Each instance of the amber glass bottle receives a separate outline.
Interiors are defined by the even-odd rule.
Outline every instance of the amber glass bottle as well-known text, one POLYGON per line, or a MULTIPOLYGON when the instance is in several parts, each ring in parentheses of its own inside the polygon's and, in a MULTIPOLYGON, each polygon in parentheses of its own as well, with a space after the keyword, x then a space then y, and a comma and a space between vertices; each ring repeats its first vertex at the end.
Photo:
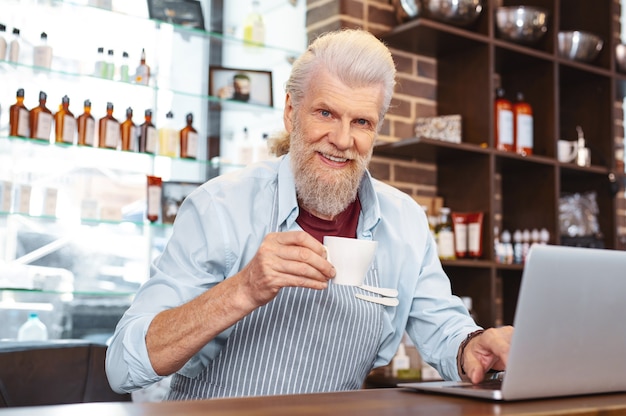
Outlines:
POLYGON ((99 130, 98 128, 99 136, 98 147, 116 149, 120 140, 120 125, 113 115, 114 107, 112 103, 108 101, 106 109, 106 115, 99 120, 99 130))
POLYGON ((133 115, 133 111, 130 106, 126 111, 126 120, 122 122, 120 127, 121 137, 121 150, 128 151, 136 151, 135 143, 136 133, 136 126, 132 119, 133 115))
POLYGON ((496 89, 495 110, 494 116, 495 122, 495 148, 499 150, 510 151, 514 151, 515 149, 514 139, 513 108, 511 102, 505 98, 505 94, 502 88, 496 89))
POLYGON ((70 101, 68 96, 66 95, 62 97, 61 107, 58 112, 54 114, 55 126, 55 142, 74 144, 74 138, 77 131, 77 125, 76 120, 73 114, 69 109, 69 105, 70 101))
POLYGON ((197 158, 198 136, 197 130, 192 126, 193 120, 193 114, 189 112, 186 116, 186 126, 180 130, 180 158, 186 158, 195 159, 197 158))
POLYGON ((533 111, 530 105, 524 99, 524 94, 517 92, 517 100, 513 105, 513 124, 515 127, 515 151, 520 154, 526 156, 533 154, 533 111))
POLYGON ((145 121, 140 125, 139 140, 139 147, 138 145, 139 152, 155 154, 156 150, 158 137, 158 133, 156 128, 152 121, 152 111, 148 108, 145 112, 145 121))
POLYGON ((514 123, 515 135, 516 153, 523 155, 533 155, 533 114, 531 106, 525 101, 523 93, 518 92, 517 96, 517 100, 513 105, 514 123))
POLYGON ((24 104, 24 89, 21 88, 17 90, 16 97, 16 102, 10 106, 9 112, 10 114, 10 136, 29 137, 29 111, 24 104))
POLYGON ((30 136, 34 139, 50 141, 53 121, 53 113, 46 107, 47 95, 44 91, 40 91, 39 96, 39 105, 30 110, 30 136))
POLYGON ((79 116, 77 120, 78 128, 78 137, 77 144, 80 145, 90 146, 94 146, 95 130, 95 120, 91 113, 91 101, 87 99, 84 102, 84 112, 79 116))

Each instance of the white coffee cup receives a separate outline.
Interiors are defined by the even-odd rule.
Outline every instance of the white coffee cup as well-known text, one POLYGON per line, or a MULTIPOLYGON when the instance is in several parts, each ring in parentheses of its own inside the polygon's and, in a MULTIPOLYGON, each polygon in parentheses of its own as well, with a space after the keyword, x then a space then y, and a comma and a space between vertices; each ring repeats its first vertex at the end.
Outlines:
POLYGON ((344 285, 361 286, 372 263, 378 243, 377 241, 331 236, 325 236, 323 242, 327 252, 327 258, 331 264, 335 267, 336 275, 333 281, 336 284, 344 285))
POLYGON ((558 140, 557 149, 557 156, 559 161, 563 163, 567 163, 573 161, 577 157, 578 151, 578 143, 575 141, 562 140, 558 140))

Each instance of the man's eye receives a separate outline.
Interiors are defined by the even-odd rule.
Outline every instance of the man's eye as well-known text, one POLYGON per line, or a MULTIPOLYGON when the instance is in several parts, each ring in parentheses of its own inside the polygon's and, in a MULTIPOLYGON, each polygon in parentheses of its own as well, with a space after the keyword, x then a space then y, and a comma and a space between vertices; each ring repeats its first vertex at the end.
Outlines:
POLYGON ((370 123, 367 120, 363 119, 359 119, 355 122, 358 124, 362 126, 366 126, 370 123))
POLYGON ((322 116, 326 117, 330 116, 330 112, 327 110, 321 110, 320 113, 322 116))

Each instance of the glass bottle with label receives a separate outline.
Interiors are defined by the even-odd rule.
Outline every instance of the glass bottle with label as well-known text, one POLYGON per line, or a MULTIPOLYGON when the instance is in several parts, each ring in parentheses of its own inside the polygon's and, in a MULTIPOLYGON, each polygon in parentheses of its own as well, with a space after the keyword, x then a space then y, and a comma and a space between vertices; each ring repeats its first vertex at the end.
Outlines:
POLYGON ((153 223, 158 220, 161 208, 162 184, 162 178, 148 175, 147 178, 147 200, 146 215, 148 220, 153 223))
POLYGON ((113 116, 114 106, 111 102, 107 102, 106 115, 99 120, 99 137, 98 146, 102 148, 107 148, 116 149, 120 141, 120 125, 117 119, 113 116))
POLYGON ((155 154, 157 149, 158 132, 155 126, 152 122, 152 110, 148 109, 145 112, 145 121, 140 125, 139 130, 139 139, 138 148, 139 152, 146 153, 155 154))
POLYGON ((62 99, 61 107, 54 117, 55 123, 55 141, 62 143, 73 144, 77 129, 77 125, 76 120, 73 114, 69 109, 69 105, 70 101, 68 96, 66 94, 62 99))
POLYGON ((84 112, 79 116, 77 120, 78 130, 78 137, 77 144, 80 145, 90 146, 94 146, 95 138, 95 120, 91 113, 91 101, 87 99, 84 102, 84 112))
POLYGON ((9 112, 10 114, 10 136, 29 137, 30 121, 30 114, 28 109, 24 104, 24 88, 17 89, 16 98, 16 102, 10 106, 9 112))
POLYGON ((158 153, 161 155, 171 157, 176 157, 178 152, 179 142, 179 132, 174 126, 174 116, 171 111, 166 114, 166 120, 163 126, 158 129, 159 145, 159 149, 158 153))
POLYGON ((517 100, 513 106, 514 121, 516 152, 522 155, 533 155, 533 114, 531 106, 524 100, 523 93, 518 92, 517 96, 517 100))
POLYGON ((30 136, 34 139, 49 141, 51 136, 53 120, 53 113, 46 107, 47 98, 47 94, 40 90, 39 97, 39 105, 30 110, 30 136))
POLYGON ((147 66, 146 60, 146 56, 145 49, 142 49, 140 59, 140 63, 136 70, 135 78, 135 82, 139 84, 145 85, 149 85, 150 73, 150 68, 148 64, 147 66))
POLYGON ((198 136, 197 130, 192 126, 193 120, 193 114, 189 112, 186 116, 186 126, 180 130, 180 158, 186 158, 195 159, 197 158, 198 136))
POLYGON ((440 218, 435 230, 439 258, 443 260, 450 260, 455 258, 454 234, 450 208, 446 207, 442 207, 440 210, 440 218))
POLYGON ((130 80, 129 69, 129 57, 128 53, 124 51, 122 54, 122 57, 120 67, 120 81, 125 82, 129 82, 130 80))
POLYGON ((7 47, 6 32, 6 25, 0 23, 0 61, 5 59, 7 47))
POLYGON ((130 106, 126 111, 126 118, 124 122, 122 122, 120 127, 121 131, 121 150, 128 151, 134 151, 136 133, 136 126, 132 119, 133 115, 133 111, 130 106))
POLYGON ((97 77, 103 77, 104 71, 105 66, 106 68, 106 63, 104 51, 104 47, 98 47, 94 65, 94 71, 93 75, 97 77))
POLYGON ((48 43, 48 37, 46 33, 42 32, 40 36, 40 44, 33 48, 33 63, 35 67, 51 68, 52 57, 53 56, 52 47, 48 43))
POLYGON ((244 43, 253 46, 263 46, 265 42, 265 26, 262 15, 259 10, 259 0, 252 0, 252 6, 251 10, 246 17, 244 23, 243 35, 244 43))
POLYGON ((20 46, 21 40, 20 35, 20 31, 18 28, 14 28, 12 32, 12 39, 10 43, 9 42, 9 47, 8 60, 11 62, 17 63, 19 59, 20 53, 20 46))
POLYGON ((107 56, 105 61, 105 65, 103 73, 103 78, 110 79, 111 81, 114 77, 115 73, 115 65, 114 50, 110 49, 107 52, 107 56))
POLYGON ((494 114, 495 126, 495 148, 499 150, 510 151, 514 151, 514 132, 513 107, 510 101, 505 98, 505 90, 499 87, 496 91, 495 110, 494 114))

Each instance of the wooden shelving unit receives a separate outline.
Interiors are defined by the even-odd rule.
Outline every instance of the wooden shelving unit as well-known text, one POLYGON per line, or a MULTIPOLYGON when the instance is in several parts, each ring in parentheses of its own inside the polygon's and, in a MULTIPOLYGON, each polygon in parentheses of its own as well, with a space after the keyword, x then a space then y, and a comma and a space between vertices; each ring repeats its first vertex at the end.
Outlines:
MULTIPOLYGON (((462 143, 456 144, 422 138, 411 138, 377 146, 374 154, 436 164, 437 170, 437 191, 453 211, 483 211, 485 215, 483 234, 484 258, 475 261, 461 260, 443 262, 456 293, 472 297, 479 322, 486 326, 512 324, 523 266, 497 264, 492 250, 496 226, 501 230, 545 228, 551 232, 550 244, 562 244, 559 229, 559 198, 562 193, 595 191, 600 212, 599 219, 603 245, 607 248, 626 249, 616 232, 618 223, 616 193, 624 190, 625 172, 616 172, 615 141, 622 113, 614 110, 616 102, 622 102, 626 93, 626 76, 618 72, 614 53, 619 20, 614 14, 619 13, 612 0, 593 2, 582 0, 526 0, 523 4, 547 8, 550 12, 548 31, 540 41, 531 45, 516 44, 501 38, 496 28, 494 1, 487 2, 479 19, 470 27, 458 27, 420 17, 401 25, 382 37, 391 47, 437 59, 437 114, 461 114, 463 122, 462 143), (494 149, 494 117, 493 104, 496 86, 503 87, 512 101, 519 90, 534 109, 534 154, 527 157, 494 149), (604 47, 593 63, 575 62, 558 56, 558 30, 582 30, 596 33, 604 39, 604 47), (561 139, 576 140, 576 126, 582 126, 591 154, 591 167, 581 167, 571 163, 561 163, 556 159, 557 141, 561 139)), ((518 5, 517 1, 503 0, 503 5, 518 5)))

